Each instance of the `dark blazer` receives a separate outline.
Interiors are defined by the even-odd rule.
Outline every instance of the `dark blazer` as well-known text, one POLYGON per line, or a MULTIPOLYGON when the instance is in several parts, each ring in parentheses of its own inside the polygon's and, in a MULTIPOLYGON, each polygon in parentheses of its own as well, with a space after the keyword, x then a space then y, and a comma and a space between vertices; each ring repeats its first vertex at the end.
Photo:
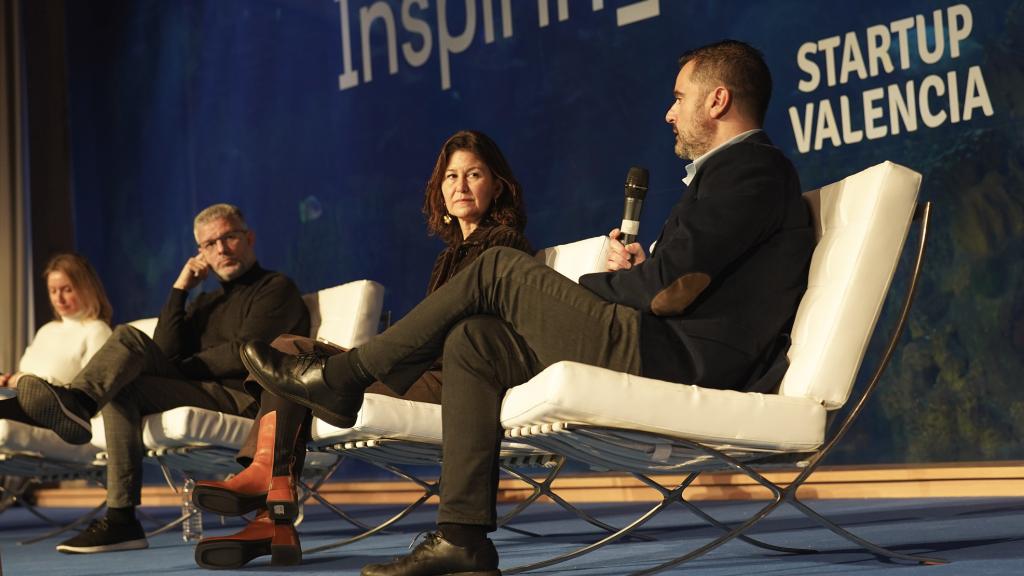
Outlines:
POLYGON ((788 330, 806 285, 808 265, 815 242, 808 210, 802 199, 798 175, 792 164, 761 131, 712 155, 697 171, 684 197, 674 206, 661 231, 652 254, 645 262, 628 270, 583 276, 581 284, 609 301, 627 305, 640 311, 641 351, 643 375, 715 388, 745 389, 758 375, 753 372, 776 348, 780 334, 788 330))

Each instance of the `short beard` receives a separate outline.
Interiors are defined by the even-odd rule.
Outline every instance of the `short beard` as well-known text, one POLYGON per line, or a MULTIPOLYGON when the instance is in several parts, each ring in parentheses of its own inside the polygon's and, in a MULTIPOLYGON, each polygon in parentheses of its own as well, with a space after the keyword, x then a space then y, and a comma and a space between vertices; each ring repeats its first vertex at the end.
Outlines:
POLYGON ((690 160, 694 160, 705 154, 710 150, 714 132, 712 122, 709 118, 705 118, 695 125, 692 133, 684 135, 682 131, 677 129, 676 141, 674 149, 677 156, 683 159, 690 160))
POLYGON ((254 262, 246 263, 240 261, 240 265, 236 268, 230 271, 227 276, 222 276, 218 271, 214 270, 214 273, 221 282, 230 282, 240 277, 248 272, 254 262))

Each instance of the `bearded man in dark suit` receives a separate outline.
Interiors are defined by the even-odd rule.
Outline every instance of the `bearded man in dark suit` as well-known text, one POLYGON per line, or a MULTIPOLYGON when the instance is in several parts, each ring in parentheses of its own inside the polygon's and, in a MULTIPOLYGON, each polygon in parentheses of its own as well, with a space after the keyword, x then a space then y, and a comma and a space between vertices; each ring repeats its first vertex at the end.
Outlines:
POLYGON ((427 576, 454 573, 499 575, 497 551, 485 534, 495 529, 501 402, 506 389, 524 383, 552 363, 569 360, 635 374, 705 387, 766 390, 775 386, 785 364, 785 336, 805 286, 814 237, 795 168, 761 130, 771 91, 771 76, 759 51, 741 42, 724 41, 685 53, 674 85, 674 100, 665 117, 676 135, 675 150, 680 157, 693 160, 686 168, 687 191, 672 210, 649 257, 637 243, 622 245, 613 229, 607 272, 587 275, 576 284, 519 251, 497 248, 487 251, 388 330, 356 350, 312 363, 278 353, 262 342, 250 342, 243 350, 243 359, 264 388, 311 408, 314 414, 338 426, 352 426, 366 387, 377 379, 400 390, 443 355, 443 461, 437 531, 405 557, 364 567, 363 576, 427 576))

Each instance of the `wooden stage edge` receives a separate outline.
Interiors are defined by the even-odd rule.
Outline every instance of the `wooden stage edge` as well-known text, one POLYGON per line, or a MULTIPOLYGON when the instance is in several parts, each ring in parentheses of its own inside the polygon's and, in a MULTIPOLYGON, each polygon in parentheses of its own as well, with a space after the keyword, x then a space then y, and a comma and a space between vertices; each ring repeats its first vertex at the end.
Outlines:
MULTIPOLYGON (((1024 497, 1024 461, 1004 462, 906 465, 838 466, 821 468, 801 487, 800 496, 805 499, 917 498, 938 497, 1024 497)), ((628 502, 659 501, 660 495, 631 476, 619 474, 578 474, 557 479, 553 485, 556 492, 570 502, 628 502)), ((417 486, 406 480, 359 482, 330 482, 321 487, 321 494, 332 504, 402 504, 412 502, 422 494, 417 486)), ((705 473, 685 492, 689 500, 756 500, 769 498, 769 492, 745 475, 738 473, 705 473)), ((102 501, 104 493, 101 488, 85 486, 80 482, 68 482, 57 488, 37 490, 38 504, 43 507, 91 507, 102 501)), ((177 506, 181 499, 168 486, 143 487, 143 506, 177 506)), ((516 502, 528 497, 532 491, 523 483, 513 479, 502 479, 498 495, 502 502, 516 502)), ((772 481, 784 483, 798 473, 794 467, 764 474, 772 481)), ((664 485, 675 485, 682 480, 680 475, 665 475, 657 477, 664 485)))

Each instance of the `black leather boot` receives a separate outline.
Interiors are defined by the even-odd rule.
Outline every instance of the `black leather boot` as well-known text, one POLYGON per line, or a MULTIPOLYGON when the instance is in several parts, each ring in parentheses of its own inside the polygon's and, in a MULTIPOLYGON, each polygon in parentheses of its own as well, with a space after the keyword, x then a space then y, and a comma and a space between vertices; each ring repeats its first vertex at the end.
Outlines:
POLYGON ((432 533, 409 554, 384 564, 373 564, 362 567, 361 576, 498 576, 502 573, 498 569, 498 556, 492 541, 486 538, 476 545, 468 547, 457 546, 442 538, 439 533, 432 533))
POLYGON ((285 354, 260 341, 250 341, 243 346, 240 353, 243 363, 250 373, 265 389, 311 410, 313 415, 335 426, 348 429, 353 426, 362 403, 366 386, 356 381, 328 383, 323 379, 327 357, 317 352, 295 355, 285 354))

